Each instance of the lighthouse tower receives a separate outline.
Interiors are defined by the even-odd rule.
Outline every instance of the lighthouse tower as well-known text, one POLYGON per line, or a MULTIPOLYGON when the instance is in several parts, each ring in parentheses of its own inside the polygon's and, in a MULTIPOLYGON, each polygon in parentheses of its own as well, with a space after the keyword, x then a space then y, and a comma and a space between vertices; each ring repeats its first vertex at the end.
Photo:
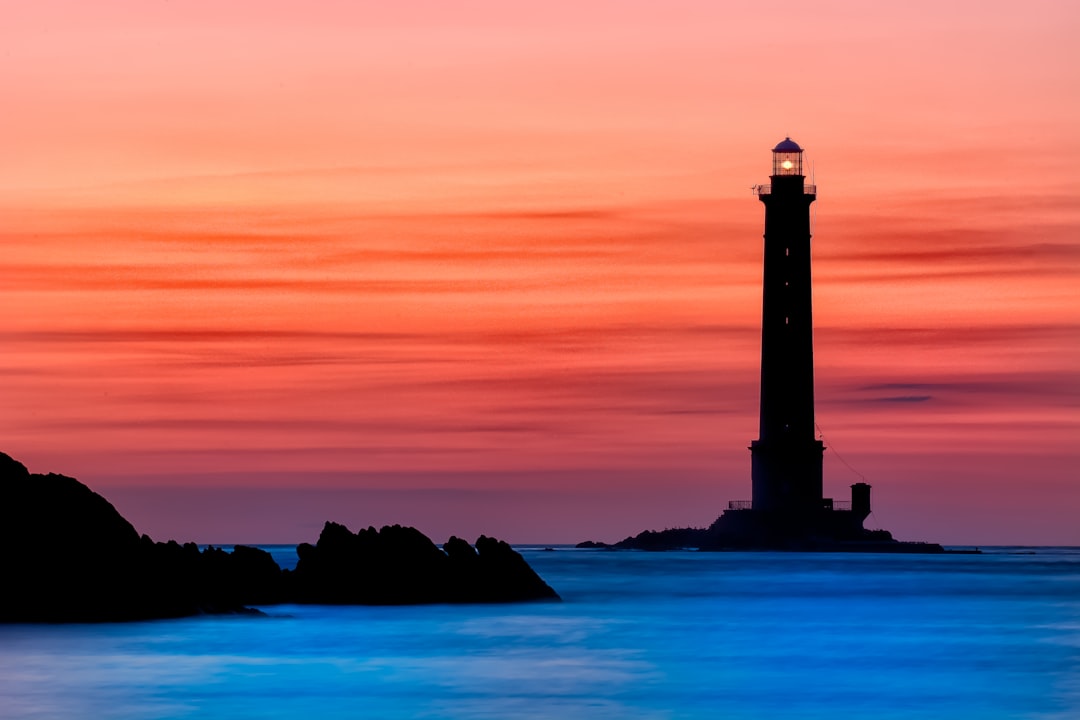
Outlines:
POLYGON ((757 186, 756 193, 765 207, 763 292, 759 438, 751 443, 752 467, 752 509, 759 512, 805 518, 824 509, 822 471, 824 444, 815 438, 811 258, 810 206, 816 197, 816 187, 805 183, 802 148, 788 137, 773 148, 771 184, 757 186))
POLYGON ((773 148, 771 184, 754 187, 765 208, 759 438, 751 442, 752 500, 734 500, 706 530, 681 529, 642 533, 618 543, 614 547, 657 550, 697 546, 704 550, 753 550, 944 553, 939 544, 897 542, 886 529, 865 529, 862 524, 871 513, 870 485, 864 481, 851 485, 851 500, 834 500, 823 496, 823 444, 815 436, 810 207, 816 198, 816 187, 805 182, 802 148, 788 137, 773 148))

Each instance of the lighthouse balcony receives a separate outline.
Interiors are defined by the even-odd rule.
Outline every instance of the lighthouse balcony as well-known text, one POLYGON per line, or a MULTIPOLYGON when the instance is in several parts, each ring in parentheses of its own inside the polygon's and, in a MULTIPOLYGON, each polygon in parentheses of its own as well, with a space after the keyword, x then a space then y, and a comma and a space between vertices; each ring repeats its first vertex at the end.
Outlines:
MULTIPOLYGON (((772 185, 768 184, 754 186, 753 190, 755 194, 759 196, 772 194, 772 185)), ((816 185, 810 184, 805 184, 803 190, 804 194, 809 195, 816 195, 816 185)))

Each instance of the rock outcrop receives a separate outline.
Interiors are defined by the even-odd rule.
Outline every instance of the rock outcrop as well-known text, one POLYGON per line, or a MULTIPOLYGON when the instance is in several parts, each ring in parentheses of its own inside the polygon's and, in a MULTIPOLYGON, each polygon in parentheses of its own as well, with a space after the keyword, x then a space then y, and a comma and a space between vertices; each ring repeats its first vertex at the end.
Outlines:
POLYGON ((244 612, 247 605, 280 597, 281 572, 268 553, 254 548, 237 548, 232 554, 212 547, 202 551, 194 544, 156 543, 136 529, 104 498, 70 476, 30 474, 22 464, 0 452, 0 542, 6 561, 0 570, 0 621, 45 622, 99 622, 187 616, 202 613, 244 612))
POLYGON ((201 550, 195 543, 156 542, 138 532, 107 500, 70 476, 33 474, 12 458, 0 452, 0 544, 6 560, 0 568, 0 622, 102 622, 190 616, 194 614, 255 612, 247 607, 291 602, 387 604, 461 602, 507 602, 558 597, 508 544, 481 536, 474 549, 467 542, 452 537, 442 551, 418 530, 397 526, 351 534, 346 527, 328 522, 317 544, 298 546, 300 560, 294 572, 282 571, 266 551, 238 545, 230 553, 212 546, 201 550))
POLYGON ((464 540, 452 536, 442 550, 415 528, 393 525, 377 530, 372 527, 353 533, 343 525, 327 521, 316 545, 302 544, 297 548, 299 561, 294 572, 286 574, 289 595, 297 602, 327 604, 387 604, 509 602, 540 599, 557 599, 557 595, 507 543, 482 536, 477 540, 475 549, 464 540))
POLYGON ((586 549, 665 551, 688 549, 707 551, 784 551, 807 552, 862 552, 930 554, 947 552, 937 543, 905 542, 895 540, 889 532, 882 530, 869 530, 858 527, 822 522, 808 527, 789 517, 777 519, 764 514, 744 511, 739 513, 721 515, 709 528, 677 528, 658 531, 647 530, 613 544, 591 541, 580 542, 576 547, 586 549))

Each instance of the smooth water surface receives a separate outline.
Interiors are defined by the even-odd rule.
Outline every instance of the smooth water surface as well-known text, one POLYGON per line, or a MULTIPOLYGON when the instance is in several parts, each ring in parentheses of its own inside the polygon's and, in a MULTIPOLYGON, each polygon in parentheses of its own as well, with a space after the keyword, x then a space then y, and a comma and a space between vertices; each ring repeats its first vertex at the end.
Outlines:
MULTIPOLYGON (((270 617, 213 617, 114 625, 0 626, 0 717, 5 718, 863 718, 1080 718, 1080 549, 994 549, 986 554, 937 556, 731 553, 627 553, 522 549, 530 563, 563 597, 565 602, 502 606, 346 607, 284 606, 264 608, 270 617)), ((291 559, 275 547, 279 561, 291 559)))

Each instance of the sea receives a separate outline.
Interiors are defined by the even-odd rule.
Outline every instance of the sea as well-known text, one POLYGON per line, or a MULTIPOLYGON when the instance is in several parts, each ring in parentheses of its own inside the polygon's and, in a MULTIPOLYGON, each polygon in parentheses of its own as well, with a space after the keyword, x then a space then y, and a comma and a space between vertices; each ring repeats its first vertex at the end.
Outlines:
MULTIPOLYGON (((0 626, 0 717, 65 719, 494 718, 804 719, 1015 718, 1075 720, 1080 717, 1080 548, 982 547, 982 554, 915 555, 770 553, 620 552, 530 546, 517 549, 562 597, 562 602, 492 605, 385 607, 276 606, 263 608, 265 616, 219 616, 120 624, 0 626)), ((263 546, 285 567, 296 564, 293 547, 263 546)))

